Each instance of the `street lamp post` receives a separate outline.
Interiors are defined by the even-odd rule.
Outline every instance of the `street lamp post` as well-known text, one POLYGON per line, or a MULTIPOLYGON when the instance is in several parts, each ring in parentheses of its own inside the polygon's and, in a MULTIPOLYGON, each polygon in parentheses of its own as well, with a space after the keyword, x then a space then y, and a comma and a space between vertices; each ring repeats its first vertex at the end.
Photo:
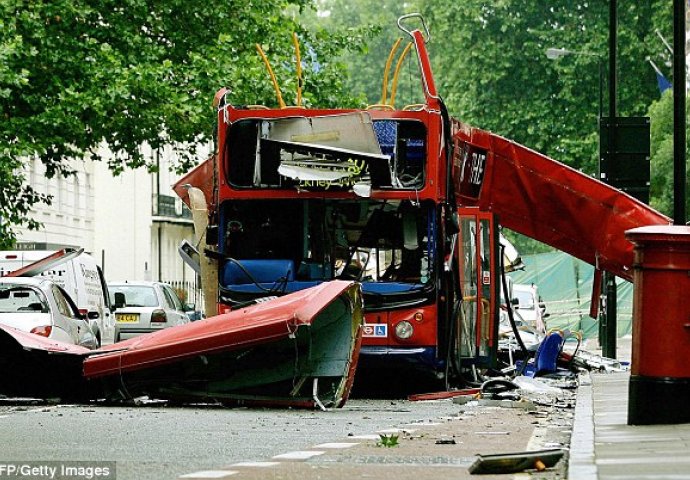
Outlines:
POLYGON ((599 91, 598 120, 598 124, 600 124, 603 113, 603 84, 604 86, 603 75, 604 71, 603 66, 603 59, 601 55, 594 53, 578 51, 574 51, 562 48, 550 48, 546 50, 546 56, 548 59, 555 60, 561 57, 571 55, 575 55, 595 57, 597 59, 599 74, 599 91))

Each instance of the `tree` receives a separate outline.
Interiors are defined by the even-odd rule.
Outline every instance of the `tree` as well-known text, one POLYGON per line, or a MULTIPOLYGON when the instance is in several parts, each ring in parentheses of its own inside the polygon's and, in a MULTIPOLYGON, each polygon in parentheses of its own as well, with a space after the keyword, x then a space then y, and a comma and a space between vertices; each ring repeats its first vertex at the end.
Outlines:
POLYGON ((66 159, 89 157, 99 161, 98 147, 105 144, 116 155, 109 165, 116 174, 124 168, 147 165, 139 147, 145 142, 155 149, 165 144, 177 145, 180 169, 187 169, 196 159, 196 145, 211 135, 215 115, 210 105, 214 92, 223 85, 231 88, 230 101, 240 104, 276 104, 275 96, 254 44, 259 42, 266 51, 282 84, 287 103, 292 103, 290 91, 295 91, 294 58, 291 34, 297 32, 302 43, 305 78, 305 102, 326 107, 354 104, 354 98, 343 93, 344 66, 334 59, 340 52, 359 49, 362 37, 355 29, 339 35, 307 31, 296 18, 312 4, 309 0, 229 0, 221 3, 195 0, 60 0, 23 2, 0 0, 0 247, 12 245, 15 224, 36 228, 38 223, 28 217, 32 205, 51 198, 36 193, 24 180, 21 168, 26 159, 37 156, 46 166, 48 176, 72 174, 66 159))
MULTIPOLYGON (((498 2, 439 0, 425 3, 424 12, 435 37, 445 39, 443 44, 430 46, 437 74, 439 89, 453 113, 467 123, 490 130, 530 147, 591 175, 595 175, 598 168, 598 134, 597 129, 599 62, 603 62, 604 74, 608 78, 608 2, 502 0, 498 2), (545 50, 552 46, 595 55, 570 55, 554 61, 545 58, 545 50)), ((627 4, 619 10, 618 65, 618 115, 644 115, 658 93, 653 70, 645 60, 649 56, 657 58, 663 53, 663 46, 654 32, 657 27, 667 36, 672 28, 670 2, 651 1, 627 4)), ((505 232, 523 254, 542 252, 544 246, 511 232, 505 232)), ((604 83, 604 115, 607 115, 607 87, 604 83)), ((664 177, 663 170, 652 174, 664 177)))
MULTIPOLYGON (((503 0, 498 2, 437 0, 423 4, 434 37, 444 39, 432 47, 440 93, 444 95, 451 111, 463 121, 493 131, 537 150, 592 175, 597 169, 598 60, 596 55, 571 55, 552 62, 545 57, 546 48, 557 47, 598 55, 607 67, 608 44, 608 1, 564 1, 536 2, 524 0, 503 0)), ((654 32, 655 27, 662 27, 666 33, 671 26, 671 4, 654 0, 649 2, 629 3, 619 9, 618 65, 618 115, 643 115, 658 93, 653 71, 645 59, 663 48, 654 32)))
MULTIPOLYGON (((349 74, 344 84, 350 94, 361 96, 364 104, 378 104, 381 100, 384 68, 391 49, 398 38, 404 39, 394 56, 388 84, 389 95, 394 71, 403 49, 408 43, 409 38, 397 28, 396 22, 400 16, 419 10, 417 1, 382 0, 375 2, 363 0, 319 0, 317 3, 319 16, 310 20, 315 24, 321 25, 338 32, 356 31, 367 35, 367 43, 358 51, 354 51, 341 59, 347 67, 349 74)), ((413 50, 402 61, 395 104, 399 107, 404 105, 423 101, 416 57, 413 50)), ((417 20, 410 23, 416 28, 421 26, 417 20)))
MULTIPOLYGON (((669 216, 673 216, 674 206, 674 171, 673 130, 673 94, 671 88, 663 94, 661 98, 650 106, 649 112, 651 127, 651 176, 650 203, 652 207, 669 216)), ((686 210, 690 207, 690 202, 686 196, 685 202, 686 210)), ((685 134, 690 136, 690 127, 685 134)), ((690 155, 690 150, 686 150, 686 155, 690 155)), ((686 166, 686 176, 690 173, 686 166)))

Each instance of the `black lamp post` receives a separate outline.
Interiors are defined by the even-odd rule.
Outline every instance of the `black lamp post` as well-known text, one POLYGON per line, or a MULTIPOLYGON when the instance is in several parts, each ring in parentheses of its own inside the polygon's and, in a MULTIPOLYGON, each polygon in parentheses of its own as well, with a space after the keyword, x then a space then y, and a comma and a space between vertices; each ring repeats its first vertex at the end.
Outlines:
POLYGON ((562 48, 550 48, 546 50, 547 58, 554 60, 564 56, 573 55, 577 55, 594 57, 597 59, 599 72, 599 89, 598 122, 600 122, 603 114, 603 95, 604 77, 603 58, 601 55, 594 53, 579 51, 574 51, 562 48))

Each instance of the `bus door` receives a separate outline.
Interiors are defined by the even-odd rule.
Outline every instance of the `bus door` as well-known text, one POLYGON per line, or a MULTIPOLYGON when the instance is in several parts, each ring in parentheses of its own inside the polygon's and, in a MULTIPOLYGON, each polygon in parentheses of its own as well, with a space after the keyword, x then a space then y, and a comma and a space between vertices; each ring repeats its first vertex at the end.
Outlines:
POLYGON ((459 208, 460 229, 456 251, 458 256, 458 279, 461 298, 457 309, 455 327, 455 342, 456 358, 461 366, 471 366, 490 367, 495 365, 497 348, 498 316, 497 306, 500 281, 498 264, 499 252, 498 229, 492 213, 483 212, 476 208, 459 208))

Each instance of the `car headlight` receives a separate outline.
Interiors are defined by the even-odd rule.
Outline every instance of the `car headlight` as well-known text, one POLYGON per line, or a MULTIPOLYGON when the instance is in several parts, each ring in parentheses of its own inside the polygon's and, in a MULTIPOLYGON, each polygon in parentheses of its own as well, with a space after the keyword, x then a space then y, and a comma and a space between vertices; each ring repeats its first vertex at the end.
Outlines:
POLYGON ((414 332, 414 328, 412 324, 408 321, 401 321, 395 325, 395 334, 399 339, 404 340, 408 339, 412 336, 414 332))

